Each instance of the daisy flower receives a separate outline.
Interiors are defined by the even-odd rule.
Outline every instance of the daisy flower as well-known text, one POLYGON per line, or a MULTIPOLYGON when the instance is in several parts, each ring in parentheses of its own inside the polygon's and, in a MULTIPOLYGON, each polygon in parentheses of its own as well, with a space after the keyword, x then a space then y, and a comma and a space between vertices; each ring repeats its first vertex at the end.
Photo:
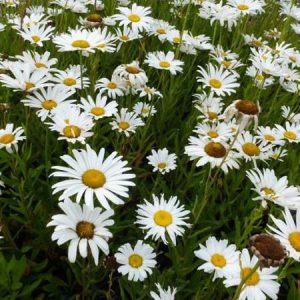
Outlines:
POLYGON ((14 124, 8 123, 6 125, 4 129, 0 129, 0 149, 6 148, 5 149, 7 152, 12 153, 13 151, 13 147, 17 152, 18 148, 18 142, 26 139, 25 135, 24 137, 23 135, 24 131, 22 127, 18 127, 14 129, 14 124))
MULTIPOLYGON (((273 300, 277 299, 280 285, 276 280, 279 278, 274 274, 279 268, 269 267, 271 268, 257 268, 253 274, 248 278, 243 286, 239 299, 260 300, 265 300, 267 296, 273 300)), ((249 253, 247 249, 243 249, 240 258, 240 263, 239 261, 236 263, 239 268, 237 270, 231 277, 227 277, 224 281, 225 287, 238 286, 243 279, 250 275, 258 261, 258 259, 255 255, 251 258, 249 253)))
POLYGON ((146 239, 151 236, 155 241, 161 238, 164 243, 167 244, 167 235, 169 236, 173 244, 176 245, 176 236, 182 236, 184 232, 184 227, 188 227, 191 225, 185 222, 188 217, 189 211, 184 209, 184 206, 181 206, 176 196, 170 197, 169 201, 165 199, 163 194, 160 195, 160 199, 153 194, 153 204, 145 200, 145 204, 138 205, 137 215, 138 214, 136 223, 140 225, 140 228, 147 231, 145 238, 146 239))
POLYGON ((259 140, 262 142, 266 144, 277 145, 282 145, 284 144, 284 140, 281 137, 277 129, 275 128, 270 128, 269 126, 263 127, 265 126, 259 126, 256 133, 259 140))
POLYGON ((223 66, 222 65, 219 69, 215 68, 211 63, 208 66, 208 71, 207 71, 202 67, 200 65, 198 72, 200 73, 200 77, 197 77, 197 81, 204 84, 204 87, 209 87, 211 92, 215 93, 219 96, 221 96, 230 95, 236 91, 236 89, 241 85, 236 81, 237 77, 227 70, 224 70, 223 66))
POLYGON ((47 24, 41 24, 37 23, 39 24, 33 24, 29 27, 26 26, 21 29, 18 29, 18 34, 22 36, 23 39, 28 41, 32 44, 42 47, 43 46, 43 42, 50 40, 53 34, 53 32, 55 28, 50 26, 47 24))
POLYGON ((33 70, 29 64, 15 62, 8 64, 9 69, 13 76, 8 75, 4 74, 0 74, 0 80, 5 86, 14 89, 12 90, 17 90, 29 92, 38 89, 49 86, 54 84, 49 83, 50 78, 47 69, 39 69, 33 70))
POLYGON ((175 288, 167 287, 167 289, 163 289, 159 283, 156 283, 155 286, 156 286, 158 290, 158 294, 153 291, 150 292, 150 296, 155 300, 175 300, 175 295, 177 291, 177 289, 175 288))
POLYGON ((37 91, 35 91, 30 95, 28 95, 26 99, 20 101, 26 106, 38 109, 36 113, 39 118, 40 116, 41 121, 45 121, 47 117, 51 114, 51 112, 54 108, 58 109, 60 106, 74 103, 76 101, 73 99, 66 100, 70 97, 75 93, 75 90, 70 90, 65 88, 61 86, 56 86, 52 87, 47 87, 46 89, 42 88, 37 91))
POLYGON ((286 207, 283 213, 284 220, 278 219, 271 215, 271 219, 276 227, 269 225, 267 227, 271 230, 268 232, 272 234, 279 239, 281 243, 285 246, 289 253, 289 256, 297 261, 300 261, 300 209, 296 210, 295 218, 292 217, 291 211, 286 207))
POLYGON ((148 64, 148 65, 157 69, 167 70, 171 72, 170 73, 174 75, 183 71, 182 67, 184 63, 182 61, 178 60, 175 59, 175 55, 174 52, 170 51, 165 54, 165 53, 161 51, 156 51, 158 52, 152 52, 148 53, 144 62, 148 64))
POLYGON ((167 22, 163 20, 153 19, 153 20, 148 30, 148 35, 153 35, 158 37, 160 41, 164 41, 168 38, 167 37, 171 30, 174 30, 175 28, 167 22))
POLYGON ((106 78, 102 78, 96 81, 95 90, 99 90, 100 93, 107 93, 108 97, 114 99, 118 98, 116 97, 124 96, 126 89, 126 84, 118 78, 116 77, 114 77, 110 80, 106 78))
POLYGON ((138 102, 134 105, 133 109, 134 111, 137 115, 141 115, 142 117, 146 117, 154 115, 157 112, 154 106, 146 103, 144 102, 138 102))
POLYGON ((274 170, 264 169, 261 171, 258 169, 246 171, 247 176, 255 187, 251 189, 260 195, 252 200, 262 200, 262 205, 266 207, 266 200, 268 200, 283 207, 287 207, 291 209, 295 209, 300 208, 300 194, 297 187, 292 186, 288 186, 288 180, 286 176, 282 177, 279 180, 276 176, 274 170))
POLYGON ((76 262, 77 250, 79 250, 80 255, 85 259, 88 255, 88 250, 90 250, 96 265, 98 265, 99 257, 99 248, 104 254, 108 255, 109 252, 108 239, 112 237, 112 233, 105 227, 114 225, 114 221, 110 218, 114 213, 112 209, 103 211, 100 207, 91 208, 84 204, 82 206, 67 199, 58 204, 61 209, 64 213, 52 216, 52 220, 46 226, 55 226, 54 232, 51 237, 53 241, 57 241, 58 246, 70 241, 68 248, 68 258, 71 263, 76 262))
POLYGON ((152 270, 156 264, 154 249, 150 245, 144 244, 142 240, 138 240, 134 248, 128 243, 121 246, 118 251, 115 255, 117 262, 121 265, 117 271, 123 275, 128 275, 128 280, 139 281, 144 281, 148 276, 152 274, 152 270))
POLYGON ((206 123, 203 124, 199 123, 193 131, 199 135, 199 137, 203 138, 203 140, 210 140, 216 142, 223 141, 228 142, 229 140, 233 135, 232 129, 225 123, 221 123, 221 122, 216 124, 214 123, 210 124, 206 123))
POLYGON ((94 29, 93 32, 94 33, 96 34, 96 38, 97 42, 95 44, 95 49, 96 49, 102 52, 106 52, 110 53, 115 52, 116 48, 115 42, 117 39, 117 37, 113 34, 109 32, 108 31, 107 27, 105 27, 101 30, 102 29, 94 29))
POLYGON ((140 38, 140 36, 138 33, 134 32, 128 27, 125 27, 121 29, 120 28, 116 28, 116 32, 117 38, 119 42, 118 47, 117 45, 116 51, 119 51, 122 45, 129 42, 140 38))
POLYGON ((88 144, 85 150, 74 150, 72 151, 74 158, 69 155, 64 155, 60 157, 69 167, 57 166, 52 167, 55 171, 51 176, 58 177, 62 177, 69 178, 55 184, 52 186, 54 194, 63 191, 60 200, 75 195, 78 203, 83 197, 87 206, 93 207, 94 203, 94 195, 100 203, 105 209, 109 209, 110 207, 109 201, 117 205, 125 203, 121 198, 129 198, 128 187, 136 185, 131 181, 135 176, 133 173, 124 173, 132 169, 126 166, 128 161, 123 161, 121 156, 117 156, 117 152, 113 152, 104 160, 105 150, 103 147, 97 154, 88 144))
POLYGON ((93 135, 92 128, 94 125, 92 117, 84 112, 81 112, 79 108, 75 105, 70 104, 61 106, 52 110, 51 120, 52 122, 47 123, 52 131, 56 131, 59 132, 60 136, 57 140, 65 140, 68 142, 75 143, 78 141, 85 144, 85 139, 93 135))
POLYGON ((114 130, 118 130, 118 132, 123 133, 127 136, 128 138, 130 134, 135 132, 137 128, 144 125, 144 123, 140 117, 137 116, 135 112, 129 112, 127 108, 121 108, 119 115, 118 113, 116 114, 114 119, 110 124, 114 130))
POLYGON ((278 125, 276 125, 276 127, 281 137, 291 143, 299 143, 300 141, 300 125, 298 124, 290 124, 289 122, 285 122, 285 127, 278 125))
POLYGON ((198 267, 198 270, 202 270, 207 273, 214 273, 213 281, 217 278, 221 278, 228 277, 236 271, 236 265, 238 262, 240 253, 236 249, 236 245, 232 244, 228 244, 228 240, 217 240, 214 236, 210 236, 207 240, 205 245, 199 244, 200 249, 195 251, 194 252, 195 256, 206 262, 198 267))
POLYGON ((148 30, 153 20, 149 15, 151 14, 151 10, 150 7, 146 7, 140 6, 135 3, 134 2, 131 8, 123 7, 118 7, 117 9, 120 13, 113 16, 113 18, 117 21, 119 21, 119 25, 121 26, 128 27, 134 32, 141 32, 145 30, 148 30))
MULTIPOLYGON (((83 77, 82 80, 81 79, 81 76, 80 65, 72 65, 64 71, 60 70, 57 70, 57 72, 52 79, 54 82, 60 85, 70 89, 79 89, 86 88, 89 86, 90 82, 88 77, 83 77), (83 86, 81 86, 81 80, 82 81, 83 86)), ((81 72, 83 73, 86 71, 84 70, 81 72)))
POLYGON ((202 166, 209 163, 213 169, 215 167, 220 167, 226 173, 231 169, 239 169, 239 164, 237 160, 237 154, 233 150, 229 151, 229 147, 227 143, 223 142, 215 142, 207 140, 206 141, 202 138, 191 136, 189 139, 189 145, 185 147, 185 153, 189 156, 191 160, 198 160, 196 164, 197 167, 202 166))
POLYGON ((140 97, 147 97, 150 102, 156 95, 158 98, 162 98, 163 96, 158 90, 152 87, 146 85, 142 87, 137 89, 136 91, 140 93, 139 96, 140 97))
POLYGON ((104 117, 109 117, 117 113, 117 107, 118 105, 116 101, 112 101, 108 102, 106 96, 103 96, 100 92, 96 97, 95 102, 93 99, 89 94, 86 99, 82 97, 81 98, 81 104, 79 105, 86 113, 90 115, 96 120, 100 119, 104 117))
POLYGON ((260 0, 229 0, 227 3, 228 5, 233 7, 242 15, 257 15, 263 12, 264 11, 263 7, 265 6, 265 2, 260 0))
POLYGON ((148 162, 149 160, 148 164, 152 165, 154 169, 152 170, 155 172, 159 172, 163 174, 170 172, 172 170, 176 169, 176 163, 177 155, 173 153, 169 153, 169 151, 165 148, 161 149, 158 149, 158 151, 153 150, 151 151, 151 155, 147 156, 148 162))

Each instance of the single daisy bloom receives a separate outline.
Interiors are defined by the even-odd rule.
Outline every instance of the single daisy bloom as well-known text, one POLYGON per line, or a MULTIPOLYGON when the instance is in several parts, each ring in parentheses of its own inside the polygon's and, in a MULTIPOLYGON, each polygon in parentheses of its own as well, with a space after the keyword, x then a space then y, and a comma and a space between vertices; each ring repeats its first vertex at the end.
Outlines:
POLYGON ((284 212, 282 212, 284 220, 278 219, 271 215, 271 219, 276 227, 269 225, 267 227, 271 230, 268 232, 272 234, 279 239, 281 243, 285 246, 289 253, 289 256, 297 261, 300 261, 300 209, 296 210, 295 218, 292 217, 291 211, 287 208, 285 208, 284 212))
POLYGON ((198 160, 196 164, 197 167, 202 166, 209 163, 213 169, 215 167, 220 167, 226 173, 231 169, 239 169, 239 164, 237 160, 237 153, 234 151, 229 151, 229 145, 224 142, 215 142, 208 140, 203 139, 202 137, 197 137, 191 136, 189 139, 189 145, 185 147, 185 153, 189 156, 191 160, 198 160))
POLYGON ((117 38, 119 43, 116 50, 119 51, 122 45, 129 42, 140 38, 141 37, 138 33, 134 32, 128 27, 121 28, 123 29, 117 28, 115 29, 116 31, 117 38))
MULTIPOLYGON (((89 86, 90 82, 89 78, 83 76, 82 80, 81 77, 80 65, 72 65, 64 71, 60 70, 57 70, 52 80, 53 81, 58 84, 67 88, 72 89, 79 89, 86 88, 89 86), (82 82, 82 87, 81 85, 82 82)), ((84 73, 86 69, 83 69, 82 73, 84 73)))
POLYGON ((241 131, 250 126, 251 123, 254 123, 254 128, 256 129, 258 125, 258 118, 261 111, 260 105, 259 104, 249 100, 236 100, 226 108, 224 112, 225 120, 225 122, 227 122, 233 118, 233 116, 240 125, 240 131, 241 131))
MULTIPOLYGON (((253 274, 248 278, 243 286, 239 299, 244 300, 265 300, 266 296, 274 300, 278 298, 278 294, 280 285, 276 280, 279 278, 274 274, 279 268, 270 267, 268 268, 257 268, 253 274)), ((259 259, 255 256, 250 257, 249 251, 247 249, 243 249, 240 257, 240 261, 237 261, 237 270, 232 276, 228 277, 224 280, 225 287, 238 286, 243 279, 249 276, 259 259)))
POLYGON ((263 6, 264 8, 265 4, 264 0, 230 0, 226 3, 230 6, 233 7, 242 15, 253 15, 251 16, 257 15, 263 12, 264 12, 263 6))
POLYGON ((175 295, 177 291, 177 289, 169 286, 167 289, 163 289, 159 283, 156 283, 155 286, 157 287, 158 291, 158 293, 157 293, 153 291, 150 292, 150 296, 155 300, 175 300, 175 295))
POLYGON ((110 122, 112 129, 117 130, 121 133, 124 133, 126 137, 129 137, 131 133, 133 133, 136 131, 137 127, 143 126, 145 124, 144 123, 140 117, 134 112, 129 112, 127 108, 121 108, 120 113, 115 115, 114 121, 110 122))
POLYGON ((81 98, 81 104, 79 105, 86 113, 90 115, 96 120, 100 119, 104 117, 109 117, 116 114, 117 112, 117 107, 118 105, 116 101, 112 101, 108 102, 106 96, 103 96, 100 92, 96 97, 95 102, 94 99, 89 94, 86 99, 82 97, 81 98))
POLYGON ((53 32, 55 28, 50 26, 47 24, 42 24, 36 23, 38 24, 32 24, 31 26, 27 27, 26 26, 21 29, 18 29, 18 34, 22 36, 23 39, 28 41, 32 44, 41 47, 43 46, 43 42, 50 40, 53 34, 53 32))
POLYGON ((123 7, 118 7, 117 9, 120 13, 113 16, 113 18, 117 21, 119 21, 119 26, 129 27, 132 31, 136 33, 144 31, 149 29, 150 25, 153 21, 152 17, 150 17, 151 11, 150 7, 146 7, 140 6, 135 3, 134 3, 131 8, 123 7))
POLYGON ((262 200, 262 205, 265 206, 267 205, 266 200, 272 201, 274 203, 283 207, 286 207, 290 209, 295 209, 300 208, 300 194, 298 189, 294 186, 289 186, 287 177, 285 176, 278 179, 275 174, 274 170, 264 169, 261 171, 258 169, 246 171, 247 176, 255 187, 251 189, 260 195, 252 200, 262 200))
POLYGON ((105 227, 114 225, 114 221, 110 218, 114 213, 113 209, 103 211, 100 207, 92 208, 84 204, 82 206, 77 203, 74 203, 68 199, 66 199, 58 204, 61 209, 64 213, 52 216, 52 220, 46 226, 55 226, 54 232, 51 237, 53 241, 57 241, 57 245, 61 245, 69 241, 68 254, 68 258, 71 263, 76 262, 77 250, 79 250, 80 255, 85 259, 88 255, 89 249, 96 265, 98 265, 99 257, 99 248, 107 256, 109 253, 108 239, 112 237, 112 233, 105 227))
POLYGON ((156 52, 154 52, 148 53, 146 58, 144 62, 150 66, 155 68, 158 69, 167 70, 172 74, 174 75, 183 71, 182 67, 184 63, 182 61, 175 59, 175 55, 174 52, 170 51, 165 54, 164 52, 160 51, 156 52))
POLYGON ((26 139, 25 135, 24 137, 23 135, 24 131, 22 127, 18 127, 14 129, 14 124, 10 123, 7 123, 4 129, 0 129, 0 149, 6 148, 5 149, 7 152, 12 153, 13 151, 13 147, 17 152, 18 148, 18 142, 19 142, 26 139))
POLYGON ((117 78, 125 83, 127 87, 140 88, 138 87, 144 86, 148 82, 148 78, 145 72, 141 67, 140 69, 139 63, 138 61, 134 61, 129 64, 125 64, 119 65, 113 72, 112 78, 117 78))
POLYGON ((262 143, 266 144, 270 144, 275 146, 284 144, 284 141, 281 136, 279 132, 276 128, 272 128, 268 126, 264 127, 265 126, 259 126, 257 129, 256 133, 258 138, 262 143))
POLYGON ((109 201, 117 205, 123 204, 124 200, 120 198, 129 198, 128 187, 136 185, 132 180, 135 176, 133 173, 124 173, 132 169, 126 166, 128 161, 123 161, 121 156, 117 156, 117 152, 113 152, 104 160, 105 150, 103 147, 97 154, 88 144, 85 150, 72 150, 73 156, 68 155, 64 155, 60 157, 69 167, 59 166, 55 166, 52 168, 56 171, 51 175, 55 177, 64 177, 66 179, 57 183, 52 186, 54 194, 63 191, 63 192, 59 199, 61 200, 71 196, 76 195, 76 202, 80 202, 83 197, 87 206, 94 207, 94 195, 100 203, 105 209, 109 209, 110 207, 109 201))
POLYGON ((206 245, 199 244, 200 249, 195 251, 194 252, 195 256, 206 262, 198 267, 198 270, 202 270, 207 273, 214 273, 213 281, 217 278, 223 278, 229 276, 236 271, 236 264, 238 263, 239 257, 240 252, 236 250, 236 245, 232 244, 228 244, 228 240, 217 240, 213 235, 206 240, 206 245))
POLYGON ((5 87, 11 88, 15 91, 21 91, 30 92, 44 87, 54 85, 48 81, 52 78, 48 74, 48 69, 37 69, 33 70, 30 64, 24 63, 14 62, 8 64, 9 71, 13 74, 11 75, 4 74, 0 74, 0 81, 5 87))
POLYGON ((71 97, 75 92, 75 90, 69 90, 64 87, 55 85, 57 86, 51 87, 47 87, 46 89, 42 88, 38 90, 33 91, 33 93, 27 96, 27 98, 21 101, 27 106, 38 109, 36 113, 39 118, 43 121, 45 121, 47 117, 51 114, 51 111, 55 108, 59 108, 63 105, 73 104, 76 100, 67 98, 71 97))
POLYGON ((138 102, 134 105, 133 109, 136 114, 141 116, 144 117, 152 116, 157 112, 153 104, 149 104, 144 102, 138 102))
POLYGON ((268 159, 270 155, 267 154, 269 154, 268 150, 270 149, 270 146, 264 145, 257 140, 259 139, 255 136, 251 135, 251 133, 247 131, 242 132, 244 133, 239 134, 233 146, 233 148, 237 150, 239 154, 238 154, 240 158, 244 158, 247 161, 264 160, 268 159))
POLYGON ((52 131, 56 131, 59 132, 60 136, 57 140, 65 140, 72 143, 80 142, 85 145, 85 139, 93 135, 92 129, 94 125, 93 118, 89 115, 84 112, 81 112, 79 107, 75 105, 70 104, 61 106, 52 110, 51 118, 51 122, 47 123, 52 131))
POLYGON ((151 155, 147 156, 148 161, 148 165, 149 164, 153 166, 153 171, 155 172, 159 172, 163 174, 170 172, 172 170, 176 169, 176 163, 177 155, 173 153, 169 153, 169 151, 165 148, 161 149, 158 149, 158 151, 153 150, 151 151, 151 155))
POLYGON ((285 127, 278 125, 276 125, 276 127, 281 137, 291 143, 299 143, 300 141, 300 125, 287 122, 285 123, 285 127))
POLYGON ((227 142, 233 137, 233 133, 232 128, 225 123, 219 122, 218 124, 214 123, 208 124, 210 123, 205 123, 203 124, 199 123, 193 131, 199 135, 199 137, 203 138, 203 140, 210 140, 216 142, 224 141, 227 142))
POLYGON ((153 204, 144 199, 145 203, 138 205, 137 215, 138 214, 136 223, 140 225, 140 228, 147 231, 145 238, 146 239, 151 236, 155 241, 161 238, 164 243, 168 245, 167 235, 171 240, 174 245, 176 245, 176 236, 182 236, 185 230, 184 227, 191 227, 185 220, 189 218, 188 215, 191 212, 187 210, 186 211, 183 205, 181 205, 176 196, 171 197, 167 201, 162 193, 159 198, 153 194, 152 196, 153 200, 153 204))
POLYGON ((106 78, 102 78, 98 79, 95 85, 95 90, 99 90, 100 93, 106 93, 109 98, 115 99, 118 97, 124 96, 125 94, 126 88, 126 84, 121 80, 117 77, 114 77, 110 80, 106 78))
POLYGON ((150 102, 156 95, 158 98, 162 98, 163 96, 158 90, 153 87, 150 87, 146 85, 142 87, 137 89, 136 91, 140 93, 139 96, 140 97, 147 97, 150 102))
POLYGON ((139 281, 144 281, 148 276, 152 274, 152 269, 156 266, 156 261, 155 259, 156 255, 153 248, 149 245, 144 243, 139 239, 133 249, 129 242, 121 246, 117 251, 119 251, 115 255, 116 261, 121 265, 117 271, 123 275, 128 275, 128 280, 139 281))
POLYGON ((237 81, 237 77, 227 70, 223 70, 225 69, 221 65, 219 69, 215 68, 211 63, 207 66, 208 70, 207 72, 203 67, 199 67, 199 69, 200 77, 197 77, 197 81, 201 83, 203 83, 204 87, 206 87, 210 88, 210 91, 220 96, 230 95, 236 91, 236 90, 240 85, 237 81))

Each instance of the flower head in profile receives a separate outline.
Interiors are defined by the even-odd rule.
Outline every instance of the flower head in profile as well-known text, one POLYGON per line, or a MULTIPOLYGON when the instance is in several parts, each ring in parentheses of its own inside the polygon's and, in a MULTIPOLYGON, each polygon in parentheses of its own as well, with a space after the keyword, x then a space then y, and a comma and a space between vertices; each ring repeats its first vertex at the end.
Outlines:
POLYGON ((108 239, 112 237, 112 233, 105 227, 114 225, 114 221, 109 218, 114 214, 113 210, 102 210, 100 207, 92 208, 84 204, 82 206, 67 199, 59 203, 59 206, 64 213, 52 216, 52 220, 46 226, 55 226, 54 232, 52 235, 52 240, 56 240, 58 245, 61 245, 67 242, 70 242, 68 248, 68 260, 73 263, 76 261, 77 251, 79 250, 80 255, 84 258, 87 258, 89 249, 96 265, 98 265, 99 257, 99 249, 107 255, 109 252, 108 239))

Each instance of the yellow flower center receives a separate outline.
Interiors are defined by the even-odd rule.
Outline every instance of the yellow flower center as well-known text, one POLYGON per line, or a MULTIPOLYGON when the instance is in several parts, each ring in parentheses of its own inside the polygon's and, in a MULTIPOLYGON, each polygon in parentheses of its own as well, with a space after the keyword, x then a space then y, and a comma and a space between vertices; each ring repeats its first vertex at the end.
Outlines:
POLYGON ((127 72, 132 74, 136 74, 140 73, 140 69, 134 66, 127 66, 126 69, 127 72))
POLYGON ((294 132, 290 131, 285 131, 284 133, 284 137, 287 139, 292 140, 296 140, 297 138, 297 136, 294 132))
POLYGON ((209 120, 213 120, 218 119, 218 114, 214 112, 207 112, 207 113, 209 120))
POLYGON ((249 9, 249 6, 245 4, 240 4, 237 6, 239 10, 244 11, 249 9))
POLYGON ((222 84, 220 80, 214 78, 209 80, 209 85, 214 88, 218 89, 222 87, 222 84))
POLYGON ((31 37, 34 42, 37 43, 40 41, 40 37, 36 35, 34 35, 31 37))
POLYGON ((172 65, 167 61, 160 61, 159 63, 160 67, 164 68, 168 68, 172 65))
POLYGON ((225 68, 229 68, 231 66, 231 62, 229 61, 224 60, 222 63, 223 64, 225 68))
POLYGON ((181 43, 182 39, 179 37, 174 37, 173 40, 174 43, 179 43, 177 44, 181 43))
POLYGON ((106 44, 104 43, 99 43, 101 44, 97 44, 96 47, 97 48, 98 48, 102 49, 106 47, 106 44))
MULTIPOLYGON (((245 285, 250 286, 254 286, 258 284, 260 280, 260 277, 258 272, 256 271, 246 280, 245 285)), ((252 271, 252 269, 248 267, 241 269, 241 278, 243 279, 248 276, 252 271)))
POLYGON ((5 134, 1 136, 0 137, 0 143, 3 144, 8 144, 14 141, 15 138, 13 134, 5 134))
POLYGON ((80 221, 76 226, 76 231, 77 235, 81 238, 90 239, 93 237, 94 233, 94 231, 95 225, 89 222, 85 221, 80 221))
POLYGON ((274 136, 267 134, 263 136, 265 137, 263 138, 267 141, 270 141, 271 142, 276 140, 274 136))
POLYGON ((143 262, 143 258, 138 254, 133 254, 129 256, 128 261, 129 265, 134 268, 138 268, 142 266, 143 262))
POLYGON ((272 198, 276 198, 276 194, 274 190, 270 188, 266 187, 265 187, 261 189, 261 192, 264 192, 265 195, 272 198))
POLYGON ((156 32, 159 34, 166 34, 166 30, 163 28, 159 28, 155 30, 157 31, 156 32))
POLYGON ((36 68, 45 68, 46 66, 46 64, 40 62, 36 62, 35 65, 36 68))
POLYGON ((216 254, 218 253, 211 255, 211 263, 215 266, 220 267, 218 268, 223 268, 226 264, 226 260, 224 256, 220 254, 216 254))
POLYGON ((258 156, 260 153, 261 152, 259 148, 256 144, 252 143, 245 143, 242 147, 243 150, 245 154, 247 154, 249 156, 258 156))
POLYGON ((25 90, 27 91, 35 87, 35 84, 34 84, 30 82, 25 82, 25 90))
POLYGON ((64 126, 63 132, 64 136, 68 137, 69 138, 76 138, 80 136, 81 132, 81 130, 78 126, 74 125, 69 125, 65 127, 64 126))
POLYGON ((160 210, 156 212, 153 217, 155 223, 160 226, 165 227, 169 226, 173 222, 173 218, 171 214, 167 211, 163 210, 160 210))
POLYGON ((265 77, 261 74, 257 74, 255 78, 255 79, 259 81, 263 81, 265 77))
POLYGON ((95 115, 96 116, 100 116, 104 114, 105 112, 105 110, 101 107, 94 107, 91 109, 91 113, 95 115))
POLYGON ((57 102, 53 100, 49 99, 50 100, 46 100, 42 103, 42 107, 47 110, 51 110, 57 106, 57 102))
POLYGON ((139 15, 135 14, 132 14, 128 16, 128 18, 131 22, 136 23, 140 21, 141 19, 139 15))
POLYGON ((289 234, 288 239, 291 245, 296 251, 300 252, 300 232, 293 232, 289 234))
POLYGON ((143 107, 141 111, 143 114, 148 114, 149 113, 149 109, 147 107, 143 107))
POLYGON ((128 129, 130 125, 129 124, 129 123, 125 121, 121 121, 120 123, 119 121, 119 128, 123 130, 124 130, 128 129))
POLYGON ((102 21, 102 17, 98 14, 93 14, 89 15, 86 19, 87 21, 97 23, 101 23, 102 21))
POLYGON ((207 133, 209 137, 214 138, 216 138, 220 135, 215 131, 208 131, 208 133, 207 133))
POLYGON ((85 171, 82 176, 82 182, 87 186, 94 189, 101 188, 105 184, 106 180, 106 178, 103 172, 100 171, 95 169, 90 169, 86 171, 85 171))
POLYGON ((167 165, 165 162, 162 162, 158 164, 158 168, 161 169, 165 169, 167 165))
POLYGON ((117 87, 117 85, 113 82, 109 82, 107 85, 108 88, 111 89, 116 89, 117 87))
POLYGON ((73 78, 65 78, 63 81, 64 84, 68 86, 72 86, 76 84, 76 80, 73 78))
POLYGON ((124 41, 128 41, 129 39, 130 38, 126 35, 123 35, 119 38, 124 41))
POLYGON ((71 45, 75 48, 78 48, 85 49, 89 47, 90 47, 90 45, 88 41, 84 40, 76 40, 74 41, 73 41, 71 45))
POLYGON ((226 154, 226 148, 220 143, 211 142, 207 144, 206 144, 204 148, 204 150, 209 156, 217 158, 221 158, 225 156, 226 154))

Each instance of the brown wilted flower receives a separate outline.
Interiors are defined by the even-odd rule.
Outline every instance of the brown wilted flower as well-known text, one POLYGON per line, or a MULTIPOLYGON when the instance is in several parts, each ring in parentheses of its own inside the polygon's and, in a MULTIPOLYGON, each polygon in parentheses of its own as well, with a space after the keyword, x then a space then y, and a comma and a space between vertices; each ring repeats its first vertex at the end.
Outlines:
POLYGON ((249 242, 251 251, 257 256, 261 263, 261 267, 275 267, 280 265, 284 263, 285 259, 288 257, 288 253, 286 249, 277 238, 269 234, 256 234, 250 238, 249 242))

